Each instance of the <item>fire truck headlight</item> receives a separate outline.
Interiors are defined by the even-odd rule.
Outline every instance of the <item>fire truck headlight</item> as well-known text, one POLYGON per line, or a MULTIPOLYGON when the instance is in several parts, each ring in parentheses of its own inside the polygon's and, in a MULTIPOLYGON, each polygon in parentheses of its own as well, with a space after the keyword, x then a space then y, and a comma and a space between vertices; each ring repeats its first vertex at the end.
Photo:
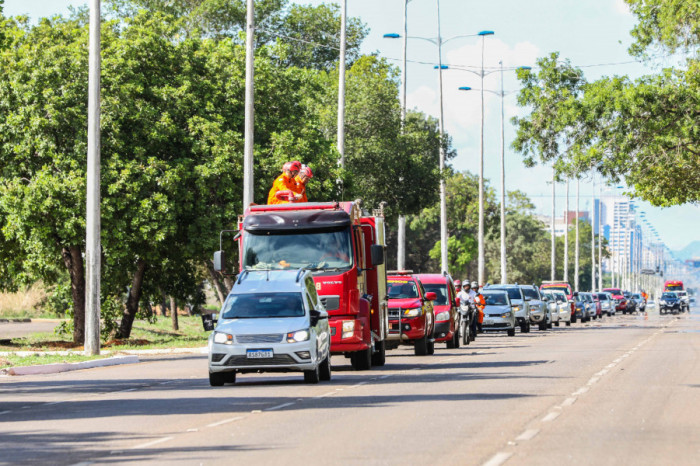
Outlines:
POLYGON ((416 308, 414 309, 407 309, 403 311, 403 316, 406 317, 416 317, 421 315, 422 313, 422 308, 416 308))
POLYGON ((342 333, 341 338, 348 338, 353 336, 355 328, 355 323, 354 319, 349 321, 343 321, 342 326, 342 333))

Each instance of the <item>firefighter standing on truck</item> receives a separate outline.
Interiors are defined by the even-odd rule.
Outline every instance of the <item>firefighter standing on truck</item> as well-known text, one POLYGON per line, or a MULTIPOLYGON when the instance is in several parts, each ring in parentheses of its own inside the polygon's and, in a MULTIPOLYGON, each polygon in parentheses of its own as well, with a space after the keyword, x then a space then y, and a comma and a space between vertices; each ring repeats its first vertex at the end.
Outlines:
POLYGON ((293 202, 309 202, 306 193, 306 186, 308 182, 313 176, 312 170, 307 165, 302 165, 298 175, 294 178, 295 186, 292 190, 301 197, 293 202))
POLYGON ((301 163, 297 161, 284 163, 283 169, 283 173, 274 180, 272 188, 269 191, 267 203, 270 204, 279 204, 293 202, 298 199, 301 199, 301 195, 295 194, 296 183, 294 179, 301 169, 301 163))

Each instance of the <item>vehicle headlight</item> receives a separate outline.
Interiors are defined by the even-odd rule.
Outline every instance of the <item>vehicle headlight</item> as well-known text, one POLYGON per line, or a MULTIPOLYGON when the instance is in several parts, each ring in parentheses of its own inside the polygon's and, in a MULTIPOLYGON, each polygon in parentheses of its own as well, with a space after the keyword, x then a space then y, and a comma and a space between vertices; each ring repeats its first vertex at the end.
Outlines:
POLYGON ((666 301, 664 300, 660 300, 659 303, 663 305, 667 304, 666 303, 666 301))
POLYGON ((438 313, 436 317, 436 321, 446 321, 450 319, 450 315, 449 311, 443 311, 439 313, 438 313))
POLYGON ((300 342, 309 340, 310 336, 310 333, 308 329, 303 329, 293 332, 287 333, 287 343, 293 343, 300 342))
POLYGON ((413 309, 407 309, 403 311, 404 318, 405 317, 416 317, 422 314, 422 308, 417 308, 413 309))
POLYGON ((514 312, 519 312, 521 310, 520 306, 512 306, 513 313, 514 312))
POLYGON ((511 312, 507 312, 501 315, 502 318, 506 318, 511 317, 512 313, 511 312))
POLYGON ((342 326, 342 333, 341 338, 348 338, 353 336, 355 328, 355 322, 354 320, 351 320, 347 321, 343 321, 342 326))
POLYGON ((220 332, 214 332, 214 336, 213 339, 214 343, 221 344, 226 344, 231 345, 233 342, 233 337, 232 335, 220 332))

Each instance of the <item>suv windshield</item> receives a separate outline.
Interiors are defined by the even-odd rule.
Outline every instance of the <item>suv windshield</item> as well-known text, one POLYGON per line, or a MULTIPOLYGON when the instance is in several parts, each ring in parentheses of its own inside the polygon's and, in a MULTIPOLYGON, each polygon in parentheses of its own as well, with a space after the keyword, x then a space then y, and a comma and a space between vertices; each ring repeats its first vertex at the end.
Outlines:
POLYGON ((507 292, 508 296, 511 300, 523 300, 523 297, 520 288, 516 287, 501 288, 499 287, 489 287, 489 290, 502 290, 507 292))
POLYGON ((389 299, 418 298, 418 291, 415 282, 411 280, 391 279, 387 280, 388 288, 388 295, 389 299))
POLYGON ((541 299, 537 292, 534 288, 526 287, 522 288, 521 288, 525 297, 536 300, 537 300, 541 299))
POLYGON ((429 284, 423 283, 426 292, 435 292, 438 298, 434 301, 434 305, 447 305, 448 303, 447 288, 447 284, 429 284))
POLYGON ((496 292, 492 293, 484 292, 483 294, 485 298, 486 304, 487 305, 499 306, 503 306, 507 305, 506 293, 500 292, 496 292))
POLYGON ((244 238, 243 269, 275 269, 294 268, 325 269, 350 268, 352 264, 352 251, 350 241, 350 228, 344 228, 340 230, 319 232, 308 231, 301 234, 284 231, 268 231, 261 233, 246 231, 244 238))
POLYGON ((597 295, 598 299, 602 301, 606 301, 610 299, 609 298, 607 294, 603 293, 598 293, 597 295))
POLYGON ((667 299, 675 299, 679 297, 675 294, 677 293, 670 292, 666 292, 662 294, 662 298, 667 299))
POLYGON ((222 315, 223 319, 248 318, 296 317, 304 316, 305 314, 300 293, 253 293, 247 294, 232 295, 225 303, 222 315))

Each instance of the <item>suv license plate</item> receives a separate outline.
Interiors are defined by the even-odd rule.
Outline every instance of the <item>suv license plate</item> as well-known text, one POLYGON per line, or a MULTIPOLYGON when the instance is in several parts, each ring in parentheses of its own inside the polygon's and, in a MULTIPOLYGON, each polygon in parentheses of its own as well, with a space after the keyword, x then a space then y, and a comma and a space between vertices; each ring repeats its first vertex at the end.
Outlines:
POLYGON ((483 325, 493 325, 494 323, 494 321, 490 319, 486 319, 485 321, 484 319, 483 325))
POLYGON ((252 359, 257 359, 272 358, 273 356, 273 350, 271 349, 257 349, 255 350, 247 350, 247 358, 252 359))

